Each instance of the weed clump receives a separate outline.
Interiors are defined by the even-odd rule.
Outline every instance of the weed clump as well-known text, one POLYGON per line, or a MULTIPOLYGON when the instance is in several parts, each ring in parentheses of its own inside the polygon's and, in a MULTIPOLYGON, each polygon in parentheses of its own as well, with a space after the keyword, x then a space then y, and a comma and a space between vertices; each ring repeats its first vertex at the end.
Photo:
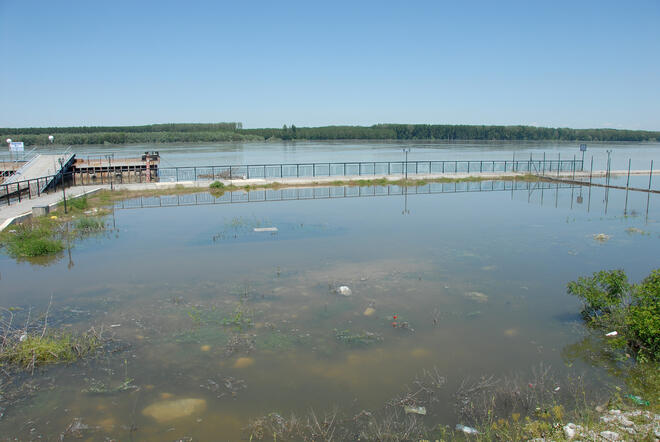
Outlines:
POLYGON ((28 370, 38 366, 49 364, 71 362, 86 356, 101 346, 101 340, 94 333, 85 333, 78 336, 67 334, 23 335, 13 342, 6 343, 0 350, 0 363, 13 365, 28 370))
POLYGON ((64 245, 61 239, 57 237, 57 222, 48 218, 39 218, 39 219, 19 224, 7 231, 0 232, 0 245, 6 248, 9 255, 15 258, 35 257, 56 254, 64 249, 64 245))
POLYGON ((213 181, 209 186, 210 189, 215 190, 220 190, 225 188, 225 184, 219 181, 213 181))
POLYGON ((75 229, 82 232, 91 232, 100 231, 105 229, 105 222, 101 220, 91 217, 84 217, 77 220, 74 225, 75 229))

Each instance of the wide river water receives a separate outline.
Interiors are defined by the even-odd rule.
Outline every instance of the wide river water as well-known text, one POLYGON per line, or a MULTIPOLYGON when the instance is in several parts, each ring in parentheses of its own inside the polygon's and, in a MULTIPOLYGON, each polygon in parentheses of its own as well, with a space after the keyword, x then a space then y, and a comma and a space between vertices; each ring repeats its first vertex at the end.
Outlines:
MULTIPOLYGON (((463 381, 484 376, 529 378, 542 365, 551 369, 563 400, 570 401, 566 379, 579 375, 594 394, 605 386, 626 381, 587 361, 580 352, 588 334, 579 317, 580 302, 566 293, 566 283, 601 269, 623 268, 635 282, 660 265, 659 195, 518 181, 428 185, 404 193, 399 187, 325 188, 250 193, 237 192, 216 197, 206 193, 120 202, 106 220, 107 233, 82 239, 50 262, 19 262, 0 254, 0 306, 38 315, 50 306, 50 326, 82 331, 95 327, 116 338, 116 351, 87 362, 49 368, 24 378, 36 391, 21 402, 3 405, 0 434, 4 438, 55 440, 78 432, 92 439, 143 440, 236 440, 247 437, 245 428, 252 419, 275 412, 283 416, 337 410, 351 416, 363 410, 378 411, 425 370, 435 370, 447 381, 425 417, 426 422, 453 425, 462 421, 453 397, 463 381), (193 410, 180 417, 168 417, 167 404, 193 410), (350 287, 350 297, 338 293, 340 286, 350 287), (610 238, 600 242, 593 237, 602 233, 610 238)), ((130 146, 131 151, 160 150, 163 161, 178 165, 315 161, 401 160, 401 145, 389 143, 281 143, 208 146, 130 146)), ((409 159, 505 159, 515 155, 572 155, 578 148, 565 145, 415 144, 409 159)), ((588 153, 602 159, 606 148, 615 150, 615 162, 630 155, 639 168, 659 157, 659 145, 590 145, 588 153)))

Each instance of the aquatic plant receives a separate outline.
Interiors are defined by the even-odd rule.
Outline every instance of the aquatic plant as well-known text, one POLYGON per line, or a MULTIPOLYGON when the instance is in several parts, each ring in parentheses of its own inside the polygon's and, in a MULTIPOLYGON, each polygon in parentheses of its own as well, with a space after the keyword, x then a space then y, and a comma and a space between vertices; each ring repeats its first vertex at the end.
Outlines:
POLYGON ((359 345, 357 346, 370 345, 379 342, 383 340, 382 336, 376 333, 366 331, 360 332, 353 332, 347 329, 343 330, 334 329, 335 338, 339 341, 351 345, 359 345))
POLYGON ((99 219, 91 217, 84 217, 77 220, 74 224, 74 228, 82 232, 89 232, 100 231, 105 229, 105 222, 99 219))
POLYGON ((218 181, 213 181, 209 186, 210 189, 215 190, 220 190, 225 188, 225 186, 222 182, 218 181))

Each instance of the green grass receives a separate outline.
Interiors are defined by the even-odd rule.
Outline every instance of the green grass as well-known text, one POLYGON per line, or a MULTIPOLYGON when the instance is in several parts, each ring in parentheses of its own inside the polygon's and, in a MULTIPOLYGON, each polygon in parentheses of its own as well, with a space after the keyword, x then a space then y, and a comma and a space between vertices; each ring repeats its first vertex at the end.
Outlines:
POLYGON ((102 344, 101 340, 95 335, 90 333, 86 333, 76 336, 69 334, 47 334, 43 336, 38 334, 28 336, 22 341, 18 339, 11 344, 3 346, 0 352, 0 363, 25 369, 48 364, 72 362, 88 355, 98 349, 102 344))
POLYGON ((0 232, 0 245, 5 247, 9 255, 15 258, 28 258, 56 254, 64 249, 64 244, 58 234, 59 223, 55 220, 48 218, 40 218, 15 225, 0 232))
POLYGON ((105 221, 92 217, 84 217, 77 220, 74 224, 74 228, 78 230, 83 232, 87 232, 100 231, 105 229, 105 221))

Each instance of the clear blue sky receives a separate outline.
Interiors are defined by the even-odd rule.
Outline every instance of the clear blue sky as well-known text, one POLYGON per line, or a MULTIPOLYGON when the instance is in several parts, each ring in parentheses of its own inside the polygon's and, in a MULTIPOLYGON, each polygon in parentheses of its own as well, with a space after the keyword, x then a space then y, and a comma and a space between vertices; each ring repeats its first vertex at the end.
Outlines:
POLYGON ((0 51, 3 68, 0 72, 0 127, 67 125, 121 125, 163 122, 201 122, 242 121, 246 127, 268 127, 349 124, 368 125, 381 122, 456 124, 526 124, 546 126, 601 127, 660 130, 660 1, 439 1, 262 1, 60 1, 0 0, 0 51))

